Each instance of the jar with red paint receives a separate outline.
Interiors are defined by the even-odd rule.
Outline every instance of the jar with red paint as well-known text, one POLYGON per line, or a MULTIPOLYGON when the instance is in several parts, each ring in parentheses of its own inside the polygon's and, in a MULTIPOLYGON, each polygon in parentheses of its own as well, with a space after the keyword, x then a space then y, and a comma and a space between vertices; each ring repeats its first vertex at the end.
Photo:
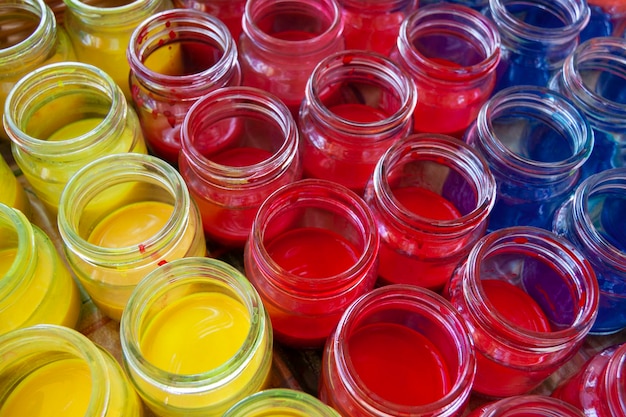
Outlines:
POLYGON ((181 130, 182 145, 179 162, 179 170, 200 210, 204 231, 209 240, 225 246, 242 248, 247 240, 257 211, 262 202, 273 192, 282 186, 300 179, 302 174, 296 123, 286 106, 278 98, 267 92, 251 87, 236 86, 218 89, 200 98, 190 109, 183 122, 181 130))
POLYGON ((414 129, 419 132, 436 133, 444 133, 459 137, 476 117, 481 107, 491 95, 496 81, 495 71, 500 59, 500 36, 494 24, 479 12, 464 5, 449 3, 441 3, 420 7, 405 19, 400 30, 396 46, 390 56, 413 77, 417 86, 419 98, 414 116, 414 129))
POLYGON ((605 417, 626 416, 626 386, 623 379, 626 368, 626 343, 610 346, 592 356, 578 372, 560 384, 552 394, 553 397, 558 398, 571 404, 588 416, 605 417))
POLYGON ((409 285, 391 285, 378 288, 359 298, 349 306, 325 345, 321 367, 319 398, 334 408, 343 416, 360 417, 403 417, 414 416, 442 417, 461 416, 465 410, 475 374, 475 355, 469 333, 462 317, 443 297, 427 289, 409 285))
POLYGON ((395 46, 400 27, 405 18, 418 7, 419 0, 339 0, 344 28, 344 35, 347 49, 351 49, 375 51, 384 55, 389 55, 395 46))
POLYGON ((295 118, 305 94, 305 85, 314 68, 322 59, 335 52, 345 49, 340 7, 335 0, 248 0, 246 5, 242 22, 242 35, 239 40, 240 61, 243 77, 243 85, 259 88, 277 96, 288 106, 295 118))
POLYGON ((404 283, 422 286, 437 291, 441 290, 460 261, 465 258, 474 244, 485 234, 488 218, 496 198, 496 182, 485 161, 474 149, 460 140, 444 135, 423 133, 410 135, 390 147, 380 159, 366 188, 364 197, 374 214, 381 238, 379 279, 382 284, 404 283))
POLYGON ((600 290, 600 299, 597 318, 590 332, 598 335, 615 333, 626 328, 626 223, 623 216, 626 211, 626 167, 609 169, 590 176, 577 187, 572 198, 568 199, 554 214, 553 231, 572 242, 584 255, 594 270, 600 290))
POLYGON ((568 404, 560 400, 547 396, 527 394, 505 398, 491 402, 472 411, 465 417, 585 417, 580 411, 568 404))
POLYGON ((244 253, 244 264, 247 277, 257 289, 270 315, 275 338, 283 344, 298 347, 322 347, 343 313, 354 300, 373 289, 377 274, 379 238, 375 223, 370 210, 360 197, 342 185, 327 180, 305 179, 286 185, 269 196, 261 206, 254 221, 244 253))
POLYGON ((173 164, 177 162, 180 149, 180 129, 185 115, 194 102, 209 92, 222 87, 239 85, 241 77, 236 44, 227 27, 219 19, 202 11, 180 8, 153 14, 136 27, 130 39, 127 55, 130 67, 130 85, 132 100, 137 111, 147 144, 151 153, 173 164))
POLYGON ((400 139, 409 135, 412 130, 412 117, 417 101, 417 92, 411 77, 389 59, 369 51, 347 50, 336 53, 321 61, 312 74, 306 86, 306 93, 299 116, 299 123, 302 140, 304 176, 330 180, 340 183, 361 195, 367 182, 371 176, 375 165, 386 150, 400 139))
POLYGON ((443 293, 462 315, 467 323, 474 341, 477 357, 477 369, 473 389, 476 393, 490 397, 507 397, 529 393, 577 353, 596 317, 598 304, 598 285, 591 265, 571 243, 547 230, 528 226, 509 227, 489 234, 475 244, 467 259, 458 267, 443 293))
POLYGON ((241 35, 242 27, 241 22, 245 7, 246 0, 173 0, 173 7, 199 10, 214 16, 223 22, 228 28, 236 43, 241 35))

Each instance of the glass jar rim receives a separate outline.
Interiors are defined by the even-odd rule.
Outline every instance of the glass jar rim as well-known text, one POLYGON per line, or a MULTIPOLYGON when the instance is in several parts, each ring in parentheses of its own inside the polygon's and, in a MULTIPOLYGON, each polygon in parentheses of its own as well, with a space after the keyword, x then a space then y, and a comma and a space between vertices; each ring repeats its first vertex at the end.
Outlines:
MULTIPOLYGON (((16 256, 11 265, 6 272, 4 276, 0 276, 0 302, 4 299, 10 297, 12 292, 17 288, 30 282, 29 273, 35 268, 36 248, 35 236, 33 226, 26 216, 18 210, 4 204, 0 202, 0 217, 8 221, 14 229, 17 243, 16 256)), ((2 239, 6 239, 5 235, 2 239)))
POLYGON ((63 0, 69 13, 73 13, 87 24, 97 24, 99 30, 104 27, 116 30, 119 26, 135 22, 139 19, 142 20, 156 11, 159 7, 160 0, 133 0, 114 6, 103 7, 91 4, 83 0, 63 0))
POLYGON ((283 409, 293 409, 294 412, 305 412, 308 417, 340 417, 336 411, 322 402, 317 398, 307 393, 293 389, 281 388, 269 388, 264 390, 257 392, 241 400, 230 408, 222 417, 244 417, 249 415, 254 412, 262 412, 273 405, 279 406, 283 409))
POLYGON ((583 414, 576 408, 570 404, 556 398, 548 396, 535 394, 525 394, 499 399, 487 404, 481 408, 480 417, 514 417, 518 415, 523 416, 533 415, 545 417, 581 417, 583 414))
MULTIPOLYGON (((26 10, 31 13, 36 15, 40 18, 36 27, 30 35, 23 40, 7 48, 0 48, 0 59, 3 63, 3 67, 5 61, 20 60, 15 64, 21 69, 27 65, 26 59, 28 58, 26 54, 32 54, 32 50, 44 48, 52 40, 56 38, 57 25, 55 15, 44 0, 15 0, 8 4, 4 4, 3 7, 12 6, 26 10)), ((3 78, 8 74, 2 73, 3 78)))

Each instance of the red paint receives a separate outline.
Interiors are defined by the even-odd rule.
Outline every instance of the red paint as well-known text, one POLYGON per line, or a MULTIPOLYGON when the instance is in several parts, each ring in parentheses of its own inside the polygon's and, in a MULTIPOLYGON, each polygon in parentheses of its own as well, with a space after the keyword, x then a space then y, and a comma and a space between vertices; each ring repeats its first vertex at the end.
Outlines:
POLYGON ((493 305, 498 313, 507 320, 519 327, 528 330, 538 332, 547 332, 551 331, 550 323, 540 306, 528 294, 518 287, 505 281, 491 279, 482 281, 482 287, 488 299, 493 305))
POLYGON ((462 216, 455 206, 451 202, 440 195, 427 189, 420 187, 404 187, 393 190, 393 194, 399 202, 404 207, 414 214, 427 219, 436 220, 453 220, 462 216))
POLYGON ((315 38, 319 34, 303 31, 290 30, 292 31, 285 31, 275 32, 271 33, 271 36, 277 39, 296 42, 309 40, 315 38))
POLYGON ((271 258, 284 269, 296 275, 307 278, 324 278, 331 277, 344 272, 355 264, 359 256, 358 250, 344 237, 337 233, 327 229, 312 227, 293 229, 278 236, 266 244, 266 249, 271 258))
POLYGON ((359 328, 347 340, 347 349, 356 373, 370 391, 392 403, 413 406, 429 404, 441 399, 451 388, 451 377, 441 353, 433 343, 419 332, 402 325, 390 323, 374 323, 359 328))
POLYGON ((358 123, 372 123, 381 121, 386 119, 390 116, 387 112, 364 104, 354 103, 346 103, 332 106, 328 109, 339 117, 358 123))
POLYGON ((376 11, 369 13, 360 8, 352 10, 344 6, 342 11, 346 49, 363 50, 371 50, 388 56, 395 45, 398 35, 399 29, 406 15, 406 11, 390 12, 380 11, 380 13, 376 11))
POLYGON ((242 147, 236 148, 228 149, 210 156, 210 160, 216 163, 227 166, 236 167, 250 166, 264 161, 268 159, 272 156, 272 153, 263 149, 250 147, 242 147))

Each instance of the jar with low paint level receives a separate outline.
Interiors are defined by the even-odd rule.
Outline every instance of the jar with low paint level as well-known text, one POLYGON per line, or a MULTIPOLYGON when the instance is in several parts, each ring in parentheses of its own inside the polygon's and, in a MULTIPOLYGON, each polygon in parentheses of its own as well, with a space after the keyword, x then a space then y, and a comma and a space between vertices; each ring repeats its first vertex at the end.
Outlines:
POLYGON ((307 82, 305 95, 298 118, 300 128, 304 171, 306 177, 330 180, 342 184, 361 195, 372 174, 374 167, 384 152, 392 145, 412 132, 413 114, 418 98, 415 86, 410 76, 392 61, 376 53, 359 50, 347 50, 333 54, 319 62, 307 82))
POLYGON ((590 176, 577 187, 573 196, 558 209, 554 216, 553 231, 569 240, 584 254, 594 271, 599 285, 599 297, 598 316, 591 331, 595 334, 611 334, 626 328, 626 230, 623 218, 626 208, 626 168, 614 168, 590 176))
POLYGON ((136 27, 131 37, 127 55, 130 68, 130 83, 132 98, 149 148, 152 153, 173 165, 177 164, 181 146, 180 130, 184 119, 191 106, 201 97, 217 89, 240 84, 240 70, 236 43, 225 24, 216 17, 199 10, 177 8, 157 13, 146 19, 136 27))
POLYGON ((180 174, 170 165, 155 156, 127 153, 101 157, 88 164, 72 176, 63 192, 58 217, 58 226, 66 256, 71 268, 97 307, 107 316, 118 321, 135 286, 151 271, 178 258, 206 255, 207 250, 199 213, 180 174))
POLYGON ((491 95, 496 81, 495 71, 500 59, 500 36, 494 24, 477 11, 463 5, 443 2, 436 4, 420 7, 406 18, 401 26, 396 47, 391 54, 391 58, 413 77, 418 91, 418 101, 414 113, 414 132, 439 133, 460 137, 477 116, 479 110, 491 95))
POLYGON ((239 401, 267 387, 271 370, 273 346, 271 324, 259 295, 241 272, 223 261, 202 257, 192 257, 173 261, 147 275, 137 286, 122 317, 120 332, 124 366, 134 387, 146 404, 156 415, 164 417, 184 417, 192 415, 211 417, 222 417, 229 408, 239 401))
POLYGON ((336 411, 323 403, 317 398, 307 393, 293 389, 281 388, 274 388, 261 391, 245 398, 237 403, 224 413, 223 417, 265 417, 283 415, 291 417, 341 417, 336 411))
POLYGON ((243 248, 251 230, 253 221, 259 207, 268 196, 277 189, 300 179, 302 175, 298 130, 294 119, 286 107, 278 98, 267 92, 252 87, 226 87, 214 91, 200 98, 190 109, 183 122, 181 133, 182 146, 179 161, 179 170, 199 208, 205 233, 209 240, 223 246, 243 248))
POLYGON ((390 147, 380 159, 366 188, 364 197, 372 211, 378 227, 381 243, 379 254, 379 280, 381 284, 399 283, 419 285, 439 292, 451 276, 460 261, 466 257, 472 247, 486 232, 488 218, 496 198, 496 182, 485 161, 477 151, 462 141, 446 135, 421 133, 410 135, 390 147))
POLYGON ((91 65, 77 62, 60 62, 41 67, 24 77, 16 84, 7 97, 4 126, 12 142, 11 147, 14 159, 36 195, 53 218, 57 215, 60 196, 70 177, 85 165, 101 156, 126 152, 147 153, 146 148, 137 116, 133 109, 128 105, 120 88, 105 72, 91 65))
POLYGON ((589 333, 597 315, 599 289, 595 275, 588 260, 568 241, 547 230, 528 226, 518 226, 498 230, 487 235, 474 246, 465 261, 461 263, 446 286, 444 294, 465 319, 474 341, 477 357, 477 368, 472 391, 487 397, 500 398, 528 394, 576 354, 589 333))
POLYGON ((594 354, 583 366, 578 372, 562 382, 551 395, 573 405, 586 416, 607 417, 621 417, 626 416, 626 387, 624 383, 624 373, 626 369, 626 343, 610 346, 594 354))
POLYGON ((243 85, 259 88, 275 95, 285 103, 296 120, 300 105, 304 97, 306 83, 316 65, 324 58, 331 54, 345 49, 340 7, 336 0, 249 0, 246 4, 242 25, 243 32, 239 41, 240 59, 243 77, 243 85))
POLYGON ((65 8, 63 24, 71 40, 77 59, 82 62, 96 66, 109 74, 120 87, 127 99, 131 99, 129 80, 130 69, 126 54, 132 33, 139 24, 156 13, 173 7, 170 0, 107 0, 103 1, 83 0, 64 0, 65 8))
POLYGON ((373 288, 378 274, 379 235, 372 213, 360 197, 343 186, 326 180, 307 179, 295 182, 280 188, 264 201, 256 215, 244 253, 244 265, 247 277, 257 289, 271 317, 276 340, 290 346, 310 348, 321 348, 350 303, 373 288))
POLYGON ((51 417, 141 417, 143 413, 143 405, 117 361, 111 354, 79 332, 63 326, 47 325, 38 325, 15 330, 0 337, 0 417, 30 416, 51 417))
POLYGON ((77 285, 49 236, 41 229, 32 223, 19 211, 0 203, 0 335, 16 329, 43 323, 75 327, 79 318, 81 305, 81 299, 77 285))
POLYGON ((475 374, 475 354, 467 327, 459 313, 441 296, 427 289, 409 285, 396 284, 378 288, 359 298, 348 307, 326 344, 322 357, 319 396, 322 401, 336 409, 342 416, 361 417, 421 417, 460 417, 466 410, 475 374))
MULTIPOLYGON (((75 56, 71 41, 65 29, 57 23, 54 13, 43 0, 14 0, 0 3, 0 13, 2 17, 0 24, 0 74, 0 116, 4 115, 6 97, 17 81, 37 68, 55 62, 75 60, 75 56)), ((9 139, 4 129, 0 129, 0 139, 9 139)))
POLYGON ((581 177, 581 168, 591 154, 594 146, 594 137, 592 129, 583 113, 568 99, 555 91, 535 86, 518 86, 507 88, 494 95, 481 109, 476 120, 466 132, 464 140, 471 145, 485 158, 496 180, 497 188, 495 205, 489 217, 488 232, 512 226, 535 226, 550 230, 554 213, 558 208, 573 192, 581 177))

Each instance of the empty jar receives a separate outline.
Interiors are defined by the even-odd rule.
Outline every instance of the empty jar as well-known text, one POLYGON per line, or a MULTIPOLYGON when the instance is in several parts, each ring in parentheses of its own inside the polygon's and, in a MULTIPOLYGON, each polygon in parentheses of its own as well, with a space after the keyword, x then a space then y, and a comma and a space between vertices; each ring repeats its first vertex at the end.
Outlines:
POLYGON ((445 135, 431 134, 413 134, 391 146, 380 159, 366 188, 364 197, 374 215, 381 238, 379 279, 382 284, 399 283, 419 285, 436 291, 441 290, 460 261, 466 257, 472 247, 486 232, 488 218, 496 198, 496 183, 484 159, 470 146, 459 140, 445 135))
POLYGON ((623 218, 626 207, 626 168, 613 168, 591 176, 578 186, 572 198, 567 201, 555 212, 553 230, 571 241, 584 255, 594 270, 599 286, 599 297, 598 316, 591 331, 597 334, 605 334, 614 333, 626 327, 626 234, 623 218))
POLYGON ((489 231, 511 226, 526 225, 551 229, 554 212, 572 193, 581 177, 580 169, 590 156, 594 145, 593 132, 584 115, 573 103, 555 91, 533 86, 518 86, 504 89, 492 97, 482 108, 475 123, 467 130, 464 139, 482 154, 496 180, 498 190, 495 204, 489 218, 489 231))
POLYGON ((322 346, 351 302, 374 287, 378 270, 379 235, 372 214, 360 197, 343 186, 329 181, 309 179, 295 182, 282 187, 268 197, 262 204, 254 221, 244 254, 244 264, 247 277, 257 289, 271 318, 276 340, 291 346, 312 348, 322 346))
POLYGON ((259 88, 275 95, 284 102, 296 118, 305 93, 305 86, 310 75, 315 67, 322 59, 335 52, 345 49, 340 6, 335 0, 252 0, 247 1, 242 23, 243 32, 239 41, 240 59, 243 77, 243 85, 259 88))
POLYGON ((83 166, 99 157, 112 154, 138 152, 147 153, 142 132, 135 111, 128 105, 120 88, 108 74, 92 65, 75 62, 60 62, 46 65, 21 78, 8 95, 4 124, 11 141, 11 148, 15 160, 34 192, 52 217, 56 217, 61 193, 70 177, 83 166))
POLYGON ((342 416, 361 417, 413 416, 434 417, 463 416, 471 392, 475 371, 475 354, 467 328, 462 318, 444 298, 429 290, 410 285, 390 285, 372 291, 353 302, 345 312, 326 344, 322 357, 319 398, 337 410, 342 416))
POLYGON ((577 353, 595 320, 598 306, 598 285, 589 261, 568 241, 547 230, 528 226, 517 226, 498 230, 489 234, 480 240, 455 272, 443 293, 461 314, 470 329, 477 355, 477 366, 473 389, 476 393, 493 398, 507 397, 529 393, 577 353))
POLYGON ((308 82, 298 121, 300 127, 304 173, 306 177, 330 180, 342 184, 361 195, 380 157, 392 145, 412 132, 413 114, 418 98, 416 89, 411 77, 389 59, 374 53, 365 51, 349 50, 336 53, 322 60, 314 70, 308 82))
POLYGON ((158 416, 183 417, 194 415, 210 417, 220 417, 237 402, 265 388, 268 382, 272 361, 272 332, 270 322, 259 296, 241 272, 225 262, 204 257, 192 257, 173 261, 147 275, 137 286, 130 299, 121 321, 120 333, 124 367, 133 385, 148 407, 158 416))
POLYGON ((391 52, 391 57, 414 78, 418 92, 418 100, 414 115, 414 130, 417 132, 449 134, 459 138, 468 126, 474 121, 481 107, 491 95, 496 81, 496 67, 500 59, 500 37, 494 24, 477 11, 463 5, 443 2, 418 8, 404 20, 400 30, 396 48, 391 52))
POLYGON ((72 176, 62 194, 58 217, 58 226, 67 260, 71 268, 95 304, 107 316, 118 321, 135 286, 151 271, 178 258, 193 256, 204 256, 207 251, 199 213, 180 174, 170 165, 155 156, 127 153, 102 157, 88 164, 72 176))
POLYGON ((201 97, 216 89, 240 84, 240 70, 236 43, 225 24, 216 17, 199 10, 177 8, 153 14, 138 25, 130 38, 127 56, 130 67, 130 85, 132 97, 148 147, 153 154, 173 164, 177 165, 181 144, 180 131, 182 123, 190 107, 201 97))

